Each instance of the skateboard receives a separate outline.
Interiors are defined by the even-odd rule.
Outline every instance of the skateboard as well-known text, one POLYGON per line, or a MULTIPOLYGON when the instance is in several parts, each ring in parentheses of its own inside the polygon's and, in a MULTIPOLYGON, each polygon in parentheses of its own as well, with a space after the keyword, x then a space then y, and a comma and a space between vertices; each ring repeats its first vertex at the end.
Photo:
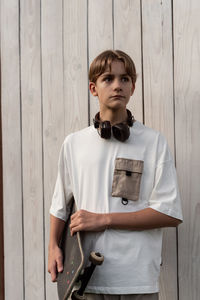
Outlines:
POLYGON ((60 244, 63 254, 63 272, 57 274, 57 288, 59 300, 63 300, 72 299, 72 300, 79 299, 87 299, 84 295, 84 291, 91 277, 96 266, 103 264, 104 257, 100 253, 92 251, 89 255, 90 266, 84 268, 85 259, 88 259, 88 257, 84 257, 81 240, 81 232, 78 232, 72 236, 71 236, 69 227, 71 215, 76 211, 76 206, 74 198, 72 197, 69 217, 65 225, 62 236, 60 244), (78 286, 80 288, 72 292, 74 286, 78 286))

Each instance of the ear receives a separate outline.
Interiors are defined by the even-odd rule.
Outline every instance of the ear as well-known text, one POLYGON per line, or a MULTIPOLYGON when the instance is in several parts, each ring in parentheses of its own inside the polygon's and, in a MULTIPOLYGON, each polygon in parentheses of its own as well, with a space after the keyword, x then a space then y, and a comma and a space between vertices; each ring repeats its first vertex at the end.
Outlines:
POLYGON ((93 96, 98 96, 98 94, 96 88, 96 84, 93 82, 89 82, 89 87, 90 91, 93 96))
POLYGON ((131 89, 131 97, 133 95, 135 88, 135 84, 133 82, 131 89))

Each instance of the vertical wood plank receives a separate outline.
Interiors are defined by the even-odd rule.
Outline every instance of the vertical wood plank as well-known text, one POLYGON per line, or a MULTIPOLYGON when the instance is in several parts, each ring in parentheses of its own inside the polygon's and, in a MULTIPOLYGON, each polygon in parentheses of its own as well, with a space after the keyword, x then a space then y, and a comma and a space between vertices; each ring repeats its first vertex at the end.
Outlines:
MULTIPOLYGON (((89 62, 89 66, 94 58, 99 54, 104 51, 109 49, 113 49, 113 13, 112 0, 102 0, 100 1, 96 0, 88 0, 88 40, 89 62)), ((90 93, 90 124, 93 124, 93 119, 96 113, 100 110, 98 98, 93 96, 90 93)))
POLYGON ((25 264, 24 268, 25 272, 25 299, 33 300, 38 299, 44 299, 44 253, 43 202, 43 166, 42 132, 41 79, 41 69, 40 20, 40 1, 29 1, 21 0, 21 7, 21 77, 22 113, 22 143, 23 165, 23 202, 24 224, 24 260, 25 264))
POLYGON ((64 110, 63 81, 63 0, 56 1, 52 0, 50 1, 41 2, 41 22, 42 62, 42 84, 43 106, 43 134, 44 156, 44 184, 45 216, 45 270, 46 292, 46 299, 51 300, 57 299, 57 285, 51 281, 51 277, 47 270, 48 270, 48 253, 49 231, 49 209, 56 178, 57 166, 59 149, 64 138, 65 133, 64 122, 64 110))
POLYGON ((174 133, 173 104, 173 81, 172 48, 172 30, 171 7, 171 1, 150 0, 149 2, 143 1, 143 44, 144 66, 144 82, 145 116, 145 123, 152 126, 154 128, 162 131, 165 135, 173 152, 174 145, 174 133))
MULTIPOLYGON (((0 60, 0 300, 4 300, 4 240, 3 219, 3 170, 2 151, 2 123, 1 112, 2 114, 1 105, 1 62, 0 60)), ((1 56, 1 52, 0 50, 0 54, 1 56)))
POLYGON ((19 5, 18 1, 9 1, 1 0, 1 55, 2 87, 1 93, 2 99, 2 127, 3 159, 3 192, 4 236, 4 253, 5 275, 5 299, 24 299, 23 286, 23 241, 22 228, 23 224, 22 209, 22 182, 21 159, 21 130, 20 125, 21 121, 20 108, 20 81, 19 62, 20 58, 19 49, 19 5))
POLYGON ((142 68, 141 45, 141 23, 140 4, 140 0, 135 0, 131 1, 127 0, 123 1, 119 0, 115 0, 114 3, 114 48, 119 49, 126 52, 133 60, 135 64, 138 77, 135 85, 136 87, 134 93, 129 102, 127 106, 131 111, 134 115, 137 120, 143 122, 143 109, 142 76, 142 68))
POLYGON ((64 92, 65 114, 65 133, 73 132, 88 126, 88 101, 87 56, 87 0, 72 0, 64 2, 64 75, 64 92))
POLYGON ((200 108, 200 87, 199 83, 200 55, 199 49, 200 33, 199 19, 200 13, 200 2, 197 0, 185 1, 174 1, 174 41, 175 81, 175 116, 177 165, 178 174, 180 179, 180 185, 182 196, 184 220, 178 231, 179 275, 179 300, 186 300, 190 299, 194 300, 199 299, 200 291, 200 274, 199 270, 200 262, 200 192, 199 186, 200 170, 200 161, 199 157, 200 149, 200 142, 199 138, 200 126, 200 120, 199 116, 200 108))
MULTIPOLYGON (((143 41, 144 82, 144 108, 145 124, 163 133, 167 139, 171 150, 174 156, 174 126, 173 93, 173 75, 172 42, 172 30, 171 7, 171 1, 150 0, 148 1, 142 1, 142 19, 143 41)), ((176 242, 176 229, 164 229, 163 250, 163 265, 161 269, 160 292, 160 299, 165 300, 170 299, 177 300, 177 265, 176 242)))
MULTIPOLYGON (((0 50, 0 300, 4 300, 4 240, 3 218, 3 170, 2 151, 2 120, 1 116, 2 112, 1 105, 2 105, 1 92, 1 48, 0 50)), ((1 4, 0 6, 0 25, 1 23, 1 4)), ((0 27, 0 42, 1 40, 1 25, 0 27)), ((1 41, 0 43, 1 45, 1 41)))

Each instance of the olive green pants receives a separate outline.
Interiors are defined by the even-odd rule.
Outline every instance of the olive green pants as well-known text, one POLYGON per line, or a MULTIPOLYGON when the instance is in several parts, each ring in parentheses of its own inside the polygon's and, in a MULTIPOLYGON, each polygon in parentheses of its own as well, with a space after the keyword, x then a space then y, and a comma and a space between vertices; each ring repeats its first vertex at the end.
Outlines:
POLYGON ((148 294, 137 294, 119 295, 112 295, 106 294, 108 295, 102 294, 95 294, 85 293, 85 296, 87 296, 87 300, 158 300, 159 298, 158 293, 148 294))

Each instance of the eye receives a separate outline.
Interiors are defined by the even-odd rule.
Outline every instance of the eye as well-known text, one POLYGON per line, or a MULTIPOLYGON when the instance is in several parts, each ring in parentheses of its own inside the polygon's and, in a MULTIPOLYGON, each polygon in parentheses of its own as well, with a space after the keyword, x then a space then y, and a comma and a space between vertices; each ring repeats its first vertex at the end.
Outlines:
POLYGON ((122 77, 122 79, 123 82, 128 82, 129 80, 130 79, 126 76, 122 77))
POLYGON ((108 82, 109 82, 113 79, 112 78, 111 76, 108 76, 104 77, 103 81, 108 82))

